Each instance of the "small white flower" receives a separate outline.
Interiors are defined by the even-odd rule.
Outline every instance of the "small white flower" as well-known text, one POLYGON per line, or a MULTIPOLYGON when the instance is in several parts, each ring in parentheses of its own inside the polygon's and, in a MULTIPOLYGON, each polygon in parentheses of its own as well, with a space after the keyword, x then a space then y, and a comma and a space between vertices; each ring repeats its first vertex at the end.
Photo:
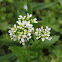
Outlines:
POLYGON ((46 40, 44 39, 46 38, 42 38, 42 41, 46 40))
POLYGON ((26 34, 30 33, 28 29, 27 31, 25 28, 24 33, 25 34, 26 34))
POLYGON ((30 32, 34 31, 34 27, 30 27, 28 28, 29 32, 30 32))
POLYGON ((14 24, 14 28, 11 28, 12 32, 16 32, 17 30, 16 24, 14 24))
POLYGON ((23 28, 21 21, 22 20, 20 20, 16 22, 20 25, 18 26, 16 27, 22 29, 22 26, 23 28))
POLYGON ((30 33, 26 35, 28 36, 26 37, 29 42, 29 39, 31 39, 31 34, 30 33))
POLYGON ((41 28, 41 32, 44 33, 44 30, 42 25, 41 28))
POLYGON ((24 38, 26 38, 26 35, 23 35, 19 34, 18 39, 20 42, 21 43, 23 44, 21 45, 25 45, 24 42, 25 42, 24 38))
POLYGON ((25 15, 24 17, 21 15, 20 14, 18 19, 20 20, 20 19, 24 20, 26 17, 25 15))
POLYGON ((39 35, 37 35, 36 39, 38 40, 38 39, 42 37, 39 35))
POLYGON ((28 24, 29 26, 30 22, 25 20, 26 21, 22 21, 22 25, 25 29, 27 26, 28 24))
POLYGON ((50 32, 44 32, 44 35, 49 37, 50 36, 50 32))
POLYGON ((15 22, 18 23, 20 25, 21 24, 21 20, 15 22))
POLYGON ((32 17, 32 14, 29 15, 29 13, 27 13, 27 17, 28 19, 32 17))
POLYGON ((14 41, 18 40, 16 39, 16 35, 13 35, 13 41, 14 41))
POLYGON ((17 28, 15 23, 14 26, 14 32, 16 32, 17 28))
POLYGON ((19 34, 18 39, 19 40, 21 40, 21 42, 24 42, 25 35, 23 35, 19 34))
POLYGON ((47 25, 45 31, 49 32, 51 29, 50 27, 49 29, 47 25))
POLYGON ((13 35, 14 32, 11 30, 8 31, 8 32, 10 36, 13 35))
POLYGON ((36 33, 37 31, 39 35, 41 33, 41 29, 40 28, 36 28, 36 33))
POLYGON ((35 36, 36 35, 37 36, 36 39, 39 39, 41 36, 41 29, 40 28, 36 28, 35 36))
POLYGON ((38 20, 35 18, 30 20, 32 21, 30 22, 35 23, 39 23, 35 20, 38 20))

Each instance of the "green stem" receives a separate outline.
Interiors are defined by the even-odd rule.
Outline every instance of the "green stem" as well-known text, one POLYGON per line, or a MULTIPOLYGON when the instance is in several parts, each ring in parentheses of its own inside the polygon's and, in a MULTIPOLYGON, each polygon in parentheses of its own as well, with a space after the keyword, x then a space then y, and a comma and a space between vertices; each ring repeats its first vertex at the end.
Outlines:
POLYGON ((17 17, 18 13, 17 15, 18 5, 18 0, 16 0, 15 5, 16 5, 15 10, 16 15, 15 13, 16 17, 15 19, 17 20, 17 17))
POLYGON ((35 47, 35 48, 40 44, 40 40, 39 42, 35 47))

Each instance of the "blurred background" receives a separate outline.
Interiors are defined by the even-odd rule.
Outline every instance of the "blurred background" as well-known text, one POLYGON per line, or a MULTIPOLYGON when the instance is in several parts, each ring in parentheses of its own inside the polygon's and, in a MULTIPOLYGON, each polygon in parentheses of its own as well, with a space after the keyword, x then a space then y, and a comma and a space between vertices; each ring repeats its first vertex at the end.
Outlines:
MULTIPOLYGON (((42 21, 42 22, 39 26, 38 24, 38 28, 40 25, 44 26, 48 26, 52 28, 51 33, 51 35, 58 35, 59 37, 58 41, 55 42, 50 48, 46 48, 42 50, 42 54, 41 58, 42 62, 62 62, 62 0, 28 0, 30 1, 31 9, 32 7, 33 16, 37 18, 38 21, 42 21)), ((13 41, 9 38, 8 31, 10 28, 11 26, 12 28, 14 23, 15 24, 17 20, 18 16, 18 15, 22 14, 20 15, 25 15, 27 12, 27 1, 25 0, 0 0, 0 62, 19 62, 17 59, 11 52, 8 48, 10 46, 19 45, 19 44, 12 42, 13 41)))

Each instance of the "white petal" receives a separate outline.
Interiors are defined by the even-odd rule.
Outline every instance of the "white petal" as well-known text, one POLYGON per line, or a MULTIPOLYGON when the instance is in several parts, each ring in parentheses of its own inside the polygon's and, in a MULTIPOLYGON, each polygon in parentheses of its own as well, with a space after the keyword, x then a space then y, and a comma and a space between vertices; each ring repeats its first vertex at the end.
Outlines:
POLYGON ((12 35, 10 35, 10 38, 12 38, 12 35))
POLYGON ((11 40, 13 39, 12 37, 11 40))
POLYGON ((35 19, 34 22, 34 23, 38 23, 35 19))
POLYGON ((18 39, 14 38, 13 37, 13 41, 16 41, 18 39))
POLYGON ((26 39, 29 41, 29 38, 26 39))
POLYGON ((43 26, 41 26, 41 29, 43 29, 43 26))
POLYGON ((39 38, 40 37, 36 37, 37 41, 39 38))
POLYGON ((27 35, 23 35, 23 38, 27 37, 25 36, 27 35))
POLYGON ((25 45, 25 43, 22 43, 22 45, 25 45))
POLYGON ((48 37, 45 38, 48 39, 48 37))
POLYGON ((16 27, 19 28, 19 26, 16 27))
POLYGON ((8 33, 11 33, 11 30, 9 30, 8 33))
POLYGON ((8 34, 11 35, 13 35, 13 33, 8 34))
POLYGON ((20 41, 19 43, 21 44, 23 42, 20 41))
POLYGON ((35 22, 37 19, 38 18, 34 18, 35 22))
POLYGON ((14 32, 16 32, 15 30, 14 32))
POLYGON ((16 37, 16 35, 13 35, 13 37, 16 37))
POLYGON ((38 28, 36 28, 36 31, 38 31, 38 28))
POLYGON ((46 26, 46 29, 48 29, 48 26, 46 26))
POLYGON ((26 34, 30 36, 32 34, 30 33, 26 34))
POLYGON ((14 24, 14 28, 16 28, 16 24, 14 24))
POLYGON ((48 29, 51 30, 51 28, 48 29))
POLYGON ((19 18, 17 19, 22 19, 20 18, 19 18))
POLYGON ((23 15, 19 15, 20 19, 22 16, 23 15))
POLYGON ((30 14, 30 17, 32 17, 32 14, 30 14))
POLYGON ((27 13, 27 16, 29 16, 29 13, 27 13))
POLYGON ((46 38, 42 38, 42 41, 46 40, 44 39, 46 38))
POLYGON ((11 30, 14 30, 14 28, 11 28, 11 30))
POLYGON ((21 41, 24 42, 24 39, 22 37, 21 41))
POLYGON ((51 40, 52 38, 53 37, 49 37, 48 40, 51 40))
POLYGON ((18 40, 20 40, 20 37, 18 37, 18 40))
POLYGON ((24 16, 24 20, 26 17, 27 16, 24 16))

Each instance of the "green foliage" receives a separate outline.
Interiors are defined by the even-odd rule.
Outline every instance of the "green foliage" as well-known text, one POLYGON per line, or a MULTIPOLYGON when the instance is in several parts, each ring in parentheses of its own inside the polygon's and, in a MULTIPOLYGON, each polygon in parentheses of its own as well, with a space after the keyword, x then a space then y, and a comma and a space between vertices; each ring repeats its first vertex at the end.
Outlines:
POLYGON ((29 52, 30 51, 26 50, 26 48, 14 46, 15 47, 9 47, 10 51, 11 49, 12 51, 18 58, 21 62, 27 62, 25 61, 29 62, 30 60, 31 59, 27 57, 29 57, 29 52))
POLYGON ((8 54, 4 56, 1 56, 0 58, 0 62, 9 62, 6 60, 17 58, 12 54, 8 54))
POLYGON ((0 30, 5 31, 9 28, 9 24, 6 22, 2 22, 4 23, 0 23, 0 30), (3 28, 4 28, 4 29, 3 30, 3 28))
POLYGON ((52 36, 53 39, 49 41, 50 40, 45 40, 44 42, 40 39, 41 40, 36 40, 34 35, 34 42, 32 39, 31 43, 32 41, 33 43, 31 47, 33 50, 44 49, 42 48, 47 48, 54 44, 59 38, 59 36, 52 36))
POLYGON ((35 60, 37 60, 35 59, 39 57, 37 56, 42 54, 38 52, 41 50, 41 49, 49 47, 56 42, 59 38, 59 36, 52 36, 53 39, 51 41, 47 41, 43 42, 40 40, 36 40, 35 37, 34 35, 33 39, 34 37, 34 41, 32 40, 30 41, 32 45, 29 47, 28 48, 29 44, 28 45, 27 47, 26 45, 22 47, 13 46, 15 47, 9 47, 10 51, 11 49, 14 54, 15 55, 16 55, 19 60, 23 62, 27 61, 28 62, 33 60, 31 59, 35 60), (34 57, 34 55, 35 55, 35 56, 34 57))
POLYGON ((59 0, 59 1, 62 7, 62 0, 59 0))
POLYGON ((59 32, 58 28, 59 29, 59 23, 58 23, 58 20, 56 20, 54 17, 50 16, 49 15, 44 18, 43 18, 43 24, 44 26, 47 26, 47 25, 50 26, 54 30, 56 31, 59 32), (45 22, 47 22, 45 23, 45 22), (45 25, 44 24, 45 24, 45 25), (57 25, 57 26, 56 25, 57 25))
POLYGON ((32 10, 30 5, 29 0, 27 0, 27 3, 28 13, 32 14, 32 10))
POLYGON ((37 10, 41 10, 52 6, 56 3, 44 4, 46 3, 32 3, 32 5, 31 5, 33 10, 36 11, 37 10))
POLYGON ((62 62, 62 53, 60 52, 62 52, 59 46, 56 46, 53 50, 51 55, 50 53, 50 57, 55 59, 50 61, 52 62, 62 62))

